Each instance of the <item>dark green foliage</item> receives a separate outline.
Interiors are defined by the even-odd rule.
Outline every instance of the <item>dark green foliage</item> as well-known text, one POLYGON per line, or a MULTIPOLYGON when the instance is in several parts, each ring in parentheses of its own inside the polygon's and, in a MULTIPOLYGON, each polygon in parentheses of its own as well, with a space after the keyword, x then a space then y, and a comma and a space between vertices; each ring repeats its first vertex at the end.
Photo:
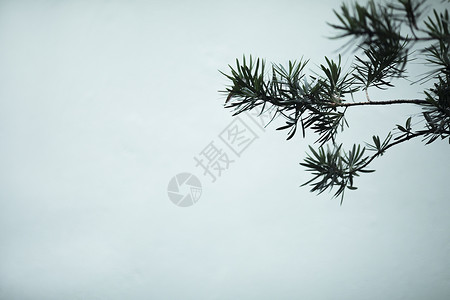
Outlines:
MULTIPOLYGON (((439 138, 444 139, 450 136, 450 93, 449 76, 447 75, 445 79, 439 77, 439 82, 434 84, 435 87, 428 92, 425 92, 427 102, 428 100, 429 105, 425 105, 423 115, 426 121, 426 130, 423 130, 425 137, 428 139, 427 144, 432 142, 439 138)), ((450 137, 449 142, 450 144, 450 137)))
POLYGON ((406 64, 408 60, 408 56, 405 49, 407 43, 405 42, 396 41, 391 44, 382 44, 374 43, 369 46, 364 51, 366 58, 365 60, 355 55, 356 62, 354 69, 355 71, 353 75, 358 82, 366 89, 372 86, 383 89, 394 86, 390 82, 391 79, 396 78, 401 78, 405 71, 406 64))
POLYGON ((342 154, 341 148, 342 144, 331 149, 327 146, 326 150, 322 146, 316 151, 311 146, 309 147, 312 154, 308 154, 304 162, 299 164, 306 167, 314 176, 312 179, 302 185, 302 186, 310 184, 313 186, 311 192, 317 192, 320 194, 326 190, 337 186, 338 188, 334 195, 336 197, 341 195, 341 204, 342 204, 344 193, 346 188, 353 190, 357 189, 353 184, 353 179, 361 173, 365 173, 374 172, 365 168, 370 157, 366 156, 364 157, 365 148, 361 149, 360 145, 353 145, 353 149, 346 153, 342 154))
POLYGON ((341 196, 341 204, 346 189, 355 190, 354 178, 365 172, 373 172, 365 168, 375 159, 391 147, 419 136, 428 144, 440 139, 448 139, 450 144, 450 30, 448 9, 441 11, 433 10, 430 16, 424 16, 426 9, 433 2, 422 0, 398 0, 387 2, 370 1, 365 6, 355 3, 351 5, 342 4, 339 11, 335 11, 338 23, 330 24, 336 31, 335 39, 351 39, 344 47, 355 51, 353 64, 349 69, 344 71, 341 66, 341 55, 336 61, 326 57, 318 72, 307 73, 306 67, 309 60, 289 61, 287 68, 278 64, 272 64, 267 70, 263 59, 236 60, 236 67, 230 67, 230 74, 223 73, 232 83, 227 89, 226 108, 232 108, 235 114, 257 108, 261 112, 273 107, 277 114, 285 117, 287 124, 277 129, 288 131, 287 139, 291 139, 300 127, 304 136, 308 128, 318 135, 317 142, 320 147, 316 150, 312 148, 302 164, 314 177, 303 185, 312 185, 311 191, 320 193, 336 187, 335 197, 341 196), (412 128, 412 117, 408 118, 403 125, 397 124, 393 135, 390 131, 382 142, 378 136, 372 136, 373 144, 367 143, 365 148, 355 144, 350 152, 342 150, 342 144, 337 144, 338 133, 348 126, 345 116, 346 110, 358 106, 387 105, 400 103, 417 105, 422 108, 422 114, 415 117, 423 117, 423 128, 412 128), (431 86, 424 91, 425 99, 410 99, 370 101, 367 89, 373 87, 385 90, 393 87, 392 79, 406 79, 406 70, 410 61, 421 59, 434 68, 414 83, 427 83, 431 86), (358 91, 365 91, 367 101, 353 102, 353 94, 358 91), (366 149, 372 151, 373 155, 364 155, 366 149))
MULTIPOLYGON (((387 136, 383 142, 381 144, 379 136, 373 136, 373 139, 374 145, 367 143, 366 144, 368 148, 367 149, 372 151, 376 151, 377 155, 383 155, 387 148, 390 144, 388 143, 391 141, 392 137, 391 133, 389 132, 387 136)), ((408 123, 410 122, 411 118, 409 118, 407 122, 408 123)))

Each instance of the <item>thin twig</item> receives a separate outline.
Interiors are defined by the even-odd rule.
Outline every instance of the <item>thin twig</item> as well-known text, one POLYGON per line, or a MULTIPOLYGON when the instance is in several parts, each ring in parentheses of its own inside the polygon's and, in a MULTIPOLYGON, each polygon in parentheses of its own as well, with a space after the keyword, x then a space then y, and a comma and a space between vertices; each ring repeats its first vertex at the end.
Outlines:
POLYGON ((388 145, 384 148, 376 153, 363 165, 357 169, 359 171, 363 169, 369 165, 373 160, 388 149, 396 145, 422 135, 425 135, 430 132, 426 131, 420 131, 407 136, 405 138, 401 139, 398 140, 388 145))
POLYGON ((372 102, 371 101, 369 97, 368 90, 366 87, 365 91, 366 97, 368 102, 372 102))

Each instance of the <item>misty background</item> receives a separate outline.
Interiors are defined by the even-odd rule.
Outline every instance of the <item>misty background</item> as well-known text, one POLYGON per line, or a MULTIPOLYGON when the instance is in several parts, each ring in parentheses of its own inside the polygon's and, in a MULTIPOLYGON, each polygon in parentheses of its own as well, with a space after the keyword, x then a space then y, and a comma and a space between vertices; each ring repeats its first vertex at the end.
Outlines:
MULTIPOLYGON (((49 1, 4 1, 0 4, 0 299, 422 299, 447 299, 450 295, 450 206, 448 191, 450 163, 447 140, 425 146, 418 140, 395 146, 370 165, 377 171, 355 179, 359 190, 347 192, 342 207, 330 192, 317 196, 306 187, 298 187, 311 177, 299 164, 317 137, 310 131, 304 140, 300 134, 286 142, 287 132, 274 129, 284 121, 279 119, 258 134, 258 138, 213 183, 193 159, 233 121, 230 111, 223 108, 227 80, 218 70, 228 72, 228 65, 245 54, 284 64, 289 60, 310 59, 308 74, 325 62, 324 56, 336 59, 342 42, 328 39, 334 33, 326 23, 337 21, 332 10, 339 8, 340 1, 49 1), (202 183, 202 197, 191 207, 178 207, 169 200, 167 189, 170 179, 182 172, 194 173, 202 183)), ((349 109, 349 126, 339 138, 346 148, 370 140, 374 133, 383 137, 398 124, 403 124, 408 117, 420 114, 420 107, 400 106, 349 109)), ((369 89, 372 100, 421 98, 428 85, 411 86, 406 82, 395 82, 396 87, 386 92, 369 89)), ((428 71, 418 60, 408 67, 411 76, 428 71)), ((343 55, 343 67, 351 67, 351 52, 343 55)))

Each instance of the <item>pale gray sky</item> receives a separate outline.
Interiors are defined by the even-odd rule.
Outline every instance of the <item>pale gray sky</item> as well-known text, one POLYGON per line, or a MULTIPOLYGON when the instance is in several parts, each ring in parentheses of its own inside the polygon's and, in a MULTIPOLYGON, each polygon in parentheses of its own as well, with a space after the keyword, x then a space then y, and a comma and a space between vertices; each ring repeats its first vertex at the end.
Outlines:
MULTIPOLYGON (((335 57, 341 43, 326 39, 332 32, 325 22, 334 20, 332 10, 340 5, 339 1, 4 1, 0 2, 0 203, 0 299, 406 299, 445 299, 450 296, 450 205, 448 193, 449 159, 447 141, 425 146, 417 141, 394 148, 371 165, 378 171, 357 179, 358 191, 347 193, 343 207, 327 193, 318 197, 299 185, 310 177, 299 164, 315 137, 311 134, 285 141, 286 133, 277 131, 271 126, 256 139, 214 183, 195 166, 194 158, 212 141, 219 143, 219 135, 233 120, 229 111, 223 109, 224 96, 217 92, 228 83, 219 72, 244 54, 265 57, 267 61, 284 63, 291 59, 311 59, 310 69, 324 62, 323 56, 335 57), (192 207, 180 208, 168 199, 167 186, 171 178, 182 171, 197 174, 203 185, 201 199, 192 207)), ((345 146, 369 140, 373 134, 383 135, 413 114, 421 111, 413 107, 382 107, 349 111, 350 128, 341 136, 345 146)), ((371 91, 373 99, 419 97, 422 89, 401 84, 395 89, 385 93, 371 91)), ((424 71, 421 65, 413 65, 411 73, 424 71)))

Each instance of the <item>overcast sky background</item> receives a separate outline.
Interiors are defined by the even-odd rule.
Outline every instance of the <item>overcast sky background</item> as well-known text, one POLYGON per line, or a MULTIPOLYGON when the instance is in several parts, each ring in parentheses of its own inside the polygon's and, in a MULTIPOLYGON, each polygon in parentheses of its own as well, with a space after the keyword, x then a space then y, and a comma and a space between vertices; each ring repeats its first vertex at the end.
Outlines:
MULTIPOLYGON (((230 111, 223 109, 224 95, 219 93, 228 83, 219 72, 244 54, 263 57, 269 62, 285 63, 290 59, 311 59, 309 67, 315 71, 326 55, 334 59, 341 42, 327 39, 332 33, 326 22, 335 20, 331 9, 339 7, 339 1, 233 1, 0 1, 0 299, 405 299, 447 299, 450 295, 450 206, 448 191, 450 163, 448 142, 438 142, 427 146, 415 141, 395 147, 372 164, 377 171, 357 179, 358 191, 347 192, 343 207, 327 193, 317 196, 298 186, 310 177, 299 164, 316 137, 311 133, 285 141, 286 132, 275 131, 276 126, 269 126, 214 183, 195 166, 194 158, 233 121, 230 111), (194 206, 181 209, 168 199, 167 186, 171 178, 181 172, 192 172, 202 181, 202 196, 194 206)), ((382 136, 420 110, 414 107, 359 108, 349 111, 350 128, 340 138, 345 147, 371 139, 373 133, 382 136)), ((373 100, 422 97, 421 88, 400 84, 387 93, 371 91, 373 100)), ((420 63, 410 67, 412 74, 425 71, 420 63)), ((347 67, 352 63, 346 55, 343 60, 347 67)))

